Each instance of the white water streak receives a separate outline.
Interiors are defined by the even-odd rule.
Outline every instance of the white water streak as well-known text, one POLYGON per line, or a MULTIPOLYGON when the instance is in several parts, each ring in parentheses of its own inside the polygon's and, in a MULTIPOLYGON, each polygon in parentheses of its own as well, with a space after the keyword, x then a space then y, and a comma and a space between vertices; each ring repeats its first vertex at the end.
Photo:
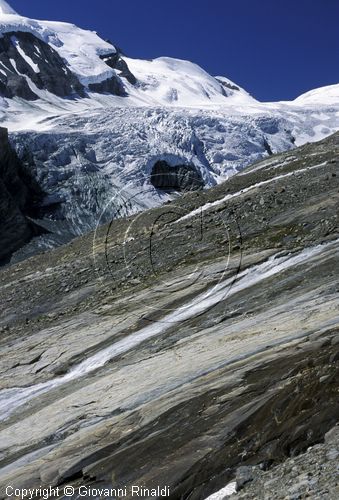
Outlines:
POLYGON ((225 299, 268 278, 315 257, 331 246, 335 246, 339 240, 335 242, 308 248, 298 254, 279 257, 273 256, 263 263, 244 270, 237 277, 234 284, 234 277, 229 278, 214 286, 211 290, 199 295, 189 302, 167 315, 163 319, 127 336, 119 341, 89 357, 70 370, 67 374, 49 381, 25 388, 13 388, 0 391, 0 420, 4 420, 12 414, 15 410, 34 398, 52 389, 84 376, 102 367, 109 361, 139 345, 143 342, 164 333, 173 327, 189 319, 201 314, 225 299))
POLYGON ((284 174, 279 175, 270 179, 254 184, 242 190, 232 194, 229 194, 222 198, 213 202, 209 202, 202 206, 190 212, 184 216, 174 222, 174 223, 178 223, 184 221, 202 213, 212 208, 220 205, 229 200, 240 196, 254 189, 270 183, 280 179, 290 177, 300 173, 306 172, 326 165, 326 162, 302 169, 297 170, 284 174))

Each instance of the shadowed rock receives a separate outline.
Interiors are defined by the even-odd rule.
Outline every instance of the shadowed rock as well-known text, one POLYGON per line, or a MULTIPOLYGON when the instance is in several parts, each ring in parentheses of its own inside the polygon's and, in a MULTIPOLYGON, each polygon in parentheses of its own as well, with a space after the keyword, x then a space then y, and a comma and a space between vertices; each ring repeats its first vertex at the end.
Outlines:
POLYGON ((33 100, 37 99, 37 95, 31 89, 25 77, 28 77, 39 90, 46 90, 60 97, 69 97, 73 95, 85 96, 84 89, 78 79, 69 69, 64 61, 52 47, 32 34, 24 32, 12 32, 3 34, 0 40, 0 59, 2 70, 0 74, 0 91, 3 96, 8 98, 19 97, 29 100, 33 100))
POLYGON ((128 82, 134 85, 137 83, 137 79, 130 70, 126 62, 122 59, 120 49, 116 52, 111 54, 100 56, 103 61, 110 67, 118 71, 120 77, 126 78, 128 82))
POLYGON ((89 90, 94 92, 101 93, 105 93, 115 95, 122 97, 126 96, 126 92, 122 83, 119 77, 115 76, 107 79, 101 82, 97 83, 89 84, 88 86, 89 90))
POLYGON ((204 182, 200 173, 196 167, 191 165, 182 165, 170 166, 167 162, 162 160, 157 162, 152 169, 151 178, 151 182, 154 187, 167 191, 175 190, 180 191, 188 191, 201 190, 204 186, 204 182))
POLYGON ((33 214, 35 204, 41 199, 42 194, 41 190, 9 144, 7 128, 0 128, 0 242, 0 262, 10 256, 12 252, 16 250, 40 232, 25 216, 33 214))

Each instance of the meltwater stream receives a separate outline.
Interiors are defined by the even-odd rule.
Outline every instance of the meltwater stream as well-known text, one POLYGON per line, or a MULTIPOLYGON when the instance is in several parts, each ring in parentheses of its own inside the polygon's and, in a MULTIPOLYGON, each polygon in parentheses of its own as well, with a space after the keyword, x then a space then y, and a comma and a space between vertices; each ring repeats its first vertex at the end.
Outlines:
POLYGON ((29 387, 5 389, 0 392, 0 420, 5 420, 17 409, 32 399, 73 380, 78 379, 104 366, 107 362, 139 345, 144 341, 159 335, 184 321, 203 313, 213 306, 238 292, 256 284, 291 267, 295 266, 315 257, 326 250, 330 250, 338 245, 339 239, 333 242, 308 248, 295 255, 289 255, 280 257, 276 255, 271 257, 265 262, 252 267, 245 270, 238 275, 234 284, 234 276, 214 286, 210 290, 199 295, 189 302, 167 315, 160 321, 143 328, 91 356, 72 368, 68 373, 52 380, 29 387))

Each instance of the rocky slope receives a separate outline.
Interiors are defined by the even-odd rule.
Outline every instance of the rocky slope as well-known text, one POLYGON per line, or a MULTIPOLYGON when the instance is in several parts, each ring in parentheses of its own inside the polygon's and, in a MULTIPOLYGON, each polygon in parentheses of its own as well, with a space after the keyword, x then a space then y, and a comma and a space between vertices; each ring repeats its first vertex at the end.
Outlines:
POLYGON ((1 366, 0 490, 3 497, 8 483, 21 487, 58 486, 126 487, 130 498, 130 485, 170 486, 170 498, 203 499, 233 479, 239 466, 261 464, 265 469, 320 442, 338 420, 338 347, 339 181, 339 133, 321 142, 307 145, 256 164, 211 190, 190 192, 164 206, 112 222, 53 251, 48 252, 1 270, 1 366))
POLYGON ((283 464, 264 472, 258 467, 246 467, 242 472, 242 481, 246 481, 241 492, 230 497, 231 500, 242 499, 259 499, 268 500, 272 498, 288 500, 310 498, 317 500, 338 498, 339 494, 338 468, 339 446, 339 428, 335 427, 325 435, 324 443, 309 447, 306 453, 299 456, 287 459, 283 464))

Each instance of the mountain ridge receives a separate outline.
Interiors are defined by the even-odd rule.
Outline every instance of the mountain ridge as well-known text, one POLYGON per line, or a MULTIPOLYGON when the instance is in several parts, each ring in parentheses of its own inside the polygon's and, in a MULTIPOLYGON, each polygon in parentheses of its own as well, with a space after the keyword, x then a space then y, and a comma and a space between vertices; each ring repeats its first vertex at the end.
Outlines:
MULTIPOLYGON (((95 32, 79 28, 73 24, 62 22, 40 21, 21 16, 10 7, 7 2, 3 2, 0 11, 0 33, 29 32, 35 37, 48 44, 66 63, 67 69, 71 71, 89 94, 106 93, 116 96, 130 96, 130 105, 146 105, 211 107, 221 107, 230 105, 241 106, 257 105, 257 101, 238 85, 225 77, 214 77, 192 62, 166 57, 160 57, 149 61, 135 59, 124 56, 116 46, 101 39, 95 32), (128 72, 129 78, 125 79, 128 72)), ((308 92, 289 102, 296 105, 311 100, 308 92)), ((339 102, 339 84, 331 87, 332 102, 339 102)), ((316 97, 324 92, 320 89, 314 89, 312 102, 318 102, 316 97)), ((30 76, 19 70, 20 76, 26 77, 28 86, 31 86, 30 76)), ((45 95, 32 88, 39 99, 47 99, 45 95)), ((24 54, 21 49, 21 54, 28 62, 33 54, 24 54)), ((34 65, 39 64, 39 55, 35 53, 34 65)), ((78 97, 84 97, 79 86, 78 97)), ((121 100, 117 99, 115 105, 122 105, 121 100)), ((7 71, 8 67, 2 70, 0 74, 7 71)), ((113 105, 114 101, 110 100, 108 104, 113 105)), ((11 71, 17 69, 12 66, 11 71)))

